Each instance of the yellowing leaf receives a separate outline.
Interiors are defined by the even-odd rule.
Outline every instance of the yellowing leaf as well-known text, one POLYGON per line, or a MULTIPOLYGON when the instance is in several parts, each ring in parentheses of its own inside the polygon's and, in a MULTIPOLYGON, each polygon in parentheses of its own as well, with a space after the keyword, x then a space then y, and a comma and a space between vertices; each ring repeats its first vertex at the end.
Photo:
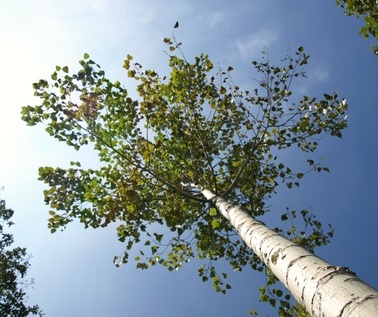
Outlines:
POLYGON ((220 221, 216 219, 215 219, 213 220, 212 220, 211 224, 213 229, 215 229, 219 227, 220 227, 220 221))
POLYGON ((216 208, 210 208, 209 212, 210 216, 214 216, 218 213, 217 212, 216 208))

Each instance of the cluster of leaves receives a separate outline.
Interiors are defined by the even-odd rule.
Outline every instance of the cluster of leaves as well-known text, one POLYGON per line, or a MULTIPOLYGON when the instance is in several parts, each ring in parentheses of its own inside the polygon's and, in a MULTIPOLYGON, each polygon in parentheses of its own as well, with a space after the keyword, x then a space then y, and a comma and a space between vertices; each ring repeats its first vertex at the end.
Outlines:
MULTIPOLYGON (((378 4, 376 0, 336 0, 337 5, 344 9, 345 15, 354 15, 359 18, 362 17, 364 18, 365 24, 360 30, 360 34, 366 39, 370 36, 378 40, 378 4)), ((378 49, 377 45, 373 44, 372 47, 372 51, 378 56, 378 49)))
POLYGON ((25 278, 29 267, 30 267, 29 258, 26 252, 26 248, 10 248, 14 241, 13 235, 4 232, 4 227, 9 227, 13 225, 11 219, 14 213, 12 209, 7 208, 5 201, 1 199, 0 202, 0 236, 1 234, 0 244, 0 315, 10 317, 22 317, 30 315, 30 314, 42 316, 43 315, 38 305, 30 306, 26 306, 26 298, 25 287, 33 283, 33 281, 28 282, 25 278))
POLYGON ((337 94, 325 94, 322 100, 305 95, 297 104, 291 101, 291 85, 293 80, 305 76, 303 69, 309 58, 301 46, 293 56, 287 56, 283 66, 272 66, 267 58, 252 64, 262 77, 250 91, 243 91, 231 80, 232 67, 216 70, 208 56, 201 53, 190 63, 181 51, 181 45, 173 38, 163 39, 167 45, 170 75, 161 77, 153 70, 145 69, 128 54, 123 65, 129 77, 137 82, 138 98, 132 98, 119 81, 113 82, 106 77, 104 71, 86 54, 80 62, 82 68, 76 74, 70 74, 68 67, 57 67, 52 76, 52 84, 43 79, 34 84, 35 94, 41 101, 39 105, 22 107, 22 118, 29 125, 43 123, 50 135, 77 149, 90 143, 98 153, 101 166, 97 170, 81 168, 80 163, 72 162, 70 168, 41 167, 38 176, 50 187, 44 191, 46 203, 51 205, 49 227, 53 232, 77 218, 87 227, 104 227, 113 222, 118 222, 117 234, 120 241, 125 242, 126 249, 121 259, 115 258, 116 265, 128 262, 131 249, 137 244, 143 245, 135 258, 138 268, 146 269, 159 263, 171 270, 176 270, 194 257, 208 261, 198 271, 203 280, 212 280, 216 290, 224 293, 231 287, 223 282, 227 275, 218 272, 212 264, 219 259, 225 258, 234 269, 239 271, 247 265, 262 272, 262 263, 241 240, 232 226, 211 207, 200 191, 190 189, 188 184, 196 184, 201 188, 209 188, 229 201, 241 205, 255 216, 260 216, 270 210, 266 203, 280 183, 299 186, 300 179, 311 170, 329 170, 312 161, 310 154, 317 149, 318 140, 328 134, 339 137, 346 126, 345 113, 348 107, 344 100, 339 100, 337 94), (309 154, 308 167, 305 171, 296 171, 280 162, 277 152, 294 146, 309 154))

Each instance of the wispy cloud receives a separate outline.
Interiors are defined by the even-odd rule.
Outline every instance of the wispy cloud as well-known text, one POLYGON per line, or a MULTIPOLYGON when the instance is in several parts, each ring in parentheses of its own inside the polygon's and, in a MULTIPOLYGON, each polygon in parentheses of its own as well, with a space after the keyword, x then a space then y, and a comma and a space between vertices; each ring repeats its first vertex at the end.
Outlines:
POLYGON ((109 4, 109 0, 90 0, 88 3, 90 7, 91 7, 94 12, 102 12, 108 8, 109 4))
POLYGON ((216 26, 224 20, 224 14, 221 12, 214 12, 210 14, 208 18, 208 25, 212 28, 216 26))
POLYGON ((320 82, 324 83, 327 82, 330 76, 328 67, 324 66, 319 66, 315 68, 311 73, 312 80, 316 82, 316 83, 320 82))
POLYGON ((317 65, 305 71, 307 75, 307 80, 297 83, 296 87, 293 90, 294 93, 298 93, 300 95, 306 95, 311 93, 316 87, 320 87, 325 84, 328 83, 332 75, 330 68, 330 66, 324 64, 322 65, 317 65))
POLYGON ((241 55, 245 57, 250 57, 261 51, 266 49, 270 47, 274 42, 278 40, 278 33, 272 30, 262 29, 250 35, 245 39, 237 39, 237 45, 238 49, 241 55))

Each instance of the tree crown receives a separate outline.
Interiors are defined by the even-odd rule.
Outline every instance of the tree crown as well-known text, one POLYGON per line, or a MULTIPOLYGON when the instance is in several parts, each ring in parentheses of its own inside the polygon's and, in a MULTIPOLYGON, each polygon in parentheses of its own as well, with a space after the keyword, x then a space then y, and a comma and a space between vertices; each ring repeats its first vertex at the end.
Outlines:
MULTIPOLYGON (((297 102, 293 101, 291 86, 294 80, 305 76, 304 68, 309 58, 302 47, 284 59, 285 66, 273 66, 265 54, 263 61, 251 63, 262 77, 251 90, 243 90, 232 81, 232 67, 215 69, 208 56, 202 53, 190 63, 181 51, 181 44, 173 37, 163 39, 168 47, 167 55, 170 69, 170 76, 160 76, 153 70, 145 69, 128 54, 123 64, 129 78, 137 81, 138 98, 132 98, 119 81, 111 82, 101 68, 85 54, 80 63, 82 68, 76 74, 70 74, 68 67, 57 67, 51 77, 52 83, 42 80, 34 84, 35 94, 41 101, 39 105, 22 107, 22 118, 28 125, 45 124, 47 133, 77 150, 91 143, 98 154, 102 166, 97 169, 82 169, 80 162, 71 162, 71 168, 40 167, 38 177, 50 187, 45 190, 45 202, 51 206, 49 227, 53 233, 77 217, 86 227, 104 227, 113 222, 118 222, 117 234, 120 241, 126 242, 126 250, 121 260, 114 258, 117 265, 128 262, 130 250, 141 241, 144 245, 136 257, 137 267, 144 269, 159 263, 171 270, 177 269, 192 258, 207 259, 209 264, 200 267, 199 273, 204 281, 210 277, 218 291, 225 292, 230 286, 221 280, 227 276, 216 273, 213 262, 224 257, 236 271, 248 265, 257 270, 263 270, 261 263, 239 238, 230 224, 216 213, 215 209, 202 197, 198 188, 210 188, 226 199, 242 206, 254 216, 260 216, 270 210, 266 203, 281 182, 290 187, 299 186, 300 179, 311 170, 328 172, 328 168, 314 162, 310 155, 317 149, 319 139, 328 134, 339 137, 346 126, 347 103, 335 94, 324 94, 322 99, 305 96, 297 102), (282 163, 278 154, 293 146, 309 155, 306 170, 298 171, 282 163)), ((301 237, 293 232, 293 239, 309 248, 327 243, 331 233, 324 234, 321 225, 306 210, 301 215, 313 229, 313 233, 301 237)), ((295 216, 295 212, 281 218, 285 220, 295 216)))

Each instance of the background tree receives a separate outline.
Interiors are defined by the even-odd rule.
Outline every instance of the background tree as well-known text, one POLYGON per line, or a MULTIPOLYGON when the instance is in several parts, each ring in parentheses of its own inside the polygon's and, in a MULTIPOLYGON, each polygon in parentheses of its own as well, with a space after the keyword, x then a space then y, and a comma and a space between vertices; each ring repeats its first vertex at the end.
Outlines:
POLYGON ((11 219, 14 213, 12 209, 7 208, 4 200, 0 199, 0 235, 1 233, 0 248, 1 252, 0 257, 0 315, 6 317, 21 317, 31 315, 29 314, 42 316, 43 314, 38 305, 30 306, 26 306, 26 298, 25 287, 33 284, 33 280, 30 281, 26 280, 27 271, 30 266, 29 260, 30 256, 27 255, 26 248, 10 248, 14 242, 13 234, 3 232, 5 227, 9 227, 13 225, 11 219))
MULTIPOLYGON (((43 80, 34 84, 35 94, 41 101, 40 105, 23 107, 22 118, 28 125, 45 124, 47 133, 77 149, 92 143, 101 161, 99 169, 81 168, 80 162, 71 162, 71 168, 40 167, 38 176, 50 187, 44 192, 46 203, 51 205, 49 227, 53 233, 77 218, 87 227, 104 227, 115 221, 118 225, 117 232, 119 240, 126 243, 126 249, 122 257, 115 257, 114 261, 117 266, 128 262, 131 248, 139 244, 141 249, 135 257, 137 268, 145 269, 160 264, 174 271, 195 257, 207 261, 197 270, 203 281, 211 280, 216 290, 224 293, 232 287, 224 281, 228 275, 215 269, 215 261, 226 258, 234 270, 240 271, 247 265, 258 271, 265 271, 268 277, 267 286, 261 288, 261 299, 275 305, 278 299, 280 315, 290 313, 290 295, 277 288, 271 289, 277 280, 250 248, 246 246, 230 223, 217 213, 211 202, 198 191, 192 191, 188 183, 211 189, 232 203, 237 203, 257 217, 269 211, 268 199, 274 194, 280 182, 291 188, 297 186, 304 175, 312 171, 328 171, 328 168, 315 163, 311 155, 317 148, 319 139, 328 134, 341 137, 341 130, 346 127, 346 102, 338 98, 337 94, 325 94, 322 99, 305 96, 301 99, 292 96, 291 86, 294 79, 306 76, 303 69, 309 58, 301 46, 293 55, 286 56, 283 66, 272 66, 266 53, 261 62, 252 63, 262 78, 251 85, 251 90, 242 90, 231 80, 232 67, 215 70, 207 55, 202 54, 189 63, 180 49, 181 44, 173 37, 163 39, 168 48, 170 75, 161 77, 154 70, 145 70, 128 55, 124 63, 128 76, 137 81, 138 99, 133 99, 119 81, 111 82, 102 69, 85 54, 80 63, 82 67, 76 74, 70 74, 68 67, 57 67, 52 76, 53 83, 43 80), (294 146, 307 155, 303 158, 304 166, 290 167, 280 155, 294 146)), ((292 226, 289 233, 294 241, 310 250, 328 243, 333 231, 324 232, 322 225, 312 214, 304 210, 301 214, 305 222, 305 229, 301 231, 292 226)), ((297 215, 295 211, 283 214, 282 220, 294 219, 297 215)))
MULTIPOLYGON (((365 24, 360 30, 360 34, 366 39, 370 36, 378 40, 378 4, 376 0, 336 0, 337 5, 344 9, 345 15, 354 15, 358 18, 363 17, 365 24)), ((378 47, 374 44, 372 44, 372 49, 375 54, 378 55, 378 47)))

